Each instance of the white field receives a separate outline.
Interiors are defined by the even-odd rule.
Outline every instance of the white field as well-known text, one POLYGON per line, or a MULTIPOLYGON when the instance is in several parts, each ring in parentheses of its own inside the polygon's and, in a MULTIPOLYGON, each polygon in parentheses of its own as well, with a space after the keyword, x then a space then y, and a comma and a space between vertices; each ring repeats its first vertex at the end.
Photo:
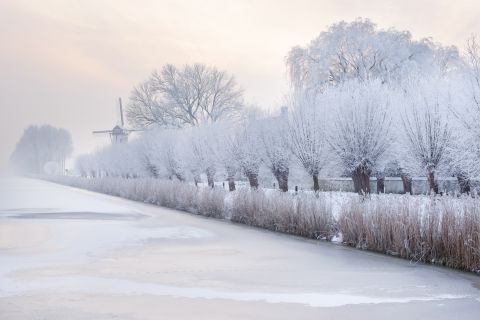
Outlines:
POLYGON ((413 264, 408 261, 352 249, 333 244, 300 239, 121 199, 40 181, 18 178, 0 179, 0 319, 284 319, 480 319, 480 277, 436 267, 413 264))

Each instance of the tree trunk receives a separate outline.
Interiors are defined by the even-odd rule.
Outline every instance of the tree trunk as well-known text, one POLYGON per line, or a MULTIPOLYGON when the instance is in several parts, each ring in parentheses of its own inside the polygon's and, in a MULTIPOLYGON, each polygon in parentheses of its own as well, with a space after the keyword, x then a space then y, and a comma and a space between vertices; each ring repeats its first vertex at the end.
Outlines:
POLYGON ((319 183, 318 174, 312 174, 313 180, 313 188, 315 192, 318 192, 320 190, 319 183))
POLYGON ((229 177, 228 180, 229 191, 235 191, 236 189, 235 183, 234 179, 229 177))
POLYGON ((352 178, 354 185, 354 191, 360 194, 369 194, 370 192, 370 177, 369 170, 367 170, 364 166, 360 165, 352 172, 352 178))
POLYGON ((412 180, 408 175, 404 174, 402 174, 401 177, 403 185, 404 193, 407 194, 412 194, 412 180))
POLYGON ((256 173, 250 173, 246 175, 249 181, 250 187, 253 189, 258 189, 258 174, 256 173))
POLYGON ((461 173, 457 175, 457 178, 461 193, 470 193, 471 189, 470 180, 466 174, 462 173, 461 173))
POLYGON ((235 181, 235 177, 236 171, 234 168, 227 166, 226 168, 227 174, 227 178, 229 189, 229 191, 234 191, 236 190, 235 181))
POLYGON ((198 184, 201 183, 201 176, 199 171, 195 170, 191 170, 191 172, 193 176, 195 186, 198 187, 198 184))
POLYGON ((430 191, 432 191, 436 194, 438 194, 439 190, 438 188, 438 184, 435 180, 435 175, 433 170, 432 169, 428 169, 427 175, 427 179, 429 184, 430 191))
POLYGON ((147 170, 152 177, 154 178, 158 178, 158 172, 155 166, 149 163, 147 165, 147 170))
POLYGON ((278 182, 279 189, 284 192, 288 192, 288 179, 289 171, 288 169, 286 170, 282 170, 284 171, 277 170, 274 174, 278 182))
POLYGON ((277 178, 278 183, 279 185, 279 189, 284 192, 288 192, 288 174, 282 173, 277 178))
POLYGON ((214 179, 212 174, 211 173, 207 173, 207 181, 208 185, 210 188, 214 188, 214 179))
POLYGON ((385 178, 383 177, 379 178, 378 176, 377 178, 377 193, 384 193, 385 182, 385 178))
POLYGON ((209 187, 214 188, 215 168, 210 167, 206 169, 207 182, 209 187))
POLYGON ((181 182, 184 182, 185 180, 185 179, 181 173, 177 172, 174 173, 174 174, 177 179, 181 182))

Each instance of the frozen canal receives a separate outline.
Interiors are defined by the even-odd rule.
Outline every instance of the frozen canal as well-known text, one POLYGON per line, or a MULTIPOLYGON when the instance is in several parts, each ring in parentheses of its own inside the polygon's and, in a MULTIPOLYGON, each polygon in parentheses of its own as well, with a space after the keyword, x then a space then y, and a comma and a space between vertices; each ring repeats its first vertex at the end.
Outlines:
POLYGON ((0 319, 279 319, 480 319, 480 277, 435 267, 418 265, 402 260, 325 243, 305 240, 195 216, 170 210, 35 180, 10 178, 0 180, 0 319))

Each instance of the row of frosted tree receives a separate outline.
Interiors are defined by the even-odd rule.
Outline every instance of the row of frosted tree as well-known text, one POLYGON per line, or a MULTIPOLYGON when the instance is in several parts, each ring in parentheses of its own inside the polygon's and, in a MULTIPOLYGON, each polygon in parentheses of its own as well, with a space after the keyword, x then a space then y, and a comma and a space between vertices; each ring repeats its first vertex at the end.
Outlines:
POLYGON ((470 191, 470 181, 480 176, 478 160, 480 153, 480 49, 473 37, 468 41, 465 51, 439 45, 428 39, 413 40, 410 33, 392 29, 381 30, 368 20, 359 19, 351 23, 342 22, 333 25, 304 47, 293 47, 286 60, 292 91, 285 96, 283 105, 278 112, 266 112, 254 107, 245 107, 243 92, 230 74, 199 64, 178 68, 168 64, 132 90, 127 116, 131 124, 146 131, 127 144, 113 146, 78 158, 77 169, 83 176, 109 176, 169 178, 198 183, 205 179, 210 187, 217 181, 228 181, 229 190, 235 190, 235 181, 246 180, 252 188, 257 188, 263 175, 273 177, 281 190, 287 191, 292 174, 300 168, 309 176, 314 190, 319 190, 319 176, 350 176, 357 192, 370 192, 370 177, 397 176, 402 178, 406 192, 410 192, 411 176, 426 176, 431 190, 438 193, 437 179, 440 175, 457 177, 462 192, 470 191))

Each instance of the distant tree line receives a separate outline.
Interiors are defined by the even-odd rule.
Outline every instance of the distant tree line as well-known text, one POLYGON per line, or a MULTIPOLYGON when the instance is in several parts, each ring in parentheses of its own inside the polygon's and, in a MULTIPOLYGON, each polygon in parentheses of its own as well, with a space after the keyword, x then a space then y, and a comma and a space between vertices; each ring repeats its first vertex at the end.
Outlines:
POLYGON ((12 167, 22 173, 40 174, 45 173, 64 173, 65 169, 65 159, 70 156, 73 150, 71 135, 67 130, 47 125, 38 126, 32 125, 25 129, 12 154, 10 160, 12 167))

